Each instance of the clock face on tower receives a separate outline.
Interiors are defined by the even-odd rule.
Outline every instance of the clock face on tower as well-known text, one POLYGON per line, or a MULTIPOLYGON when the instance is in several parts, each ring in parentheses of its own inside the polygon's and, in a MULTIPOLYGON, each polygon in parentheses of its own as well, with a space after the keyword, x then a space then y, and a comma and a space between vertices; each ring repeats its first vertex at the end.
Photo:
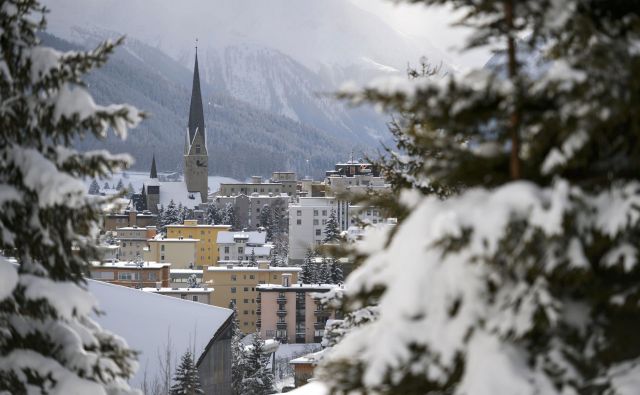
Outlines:
POLYGON ((207 162, 204 160, 202 160, 202 161, 198 159, 197 161, 196 159, 196 166, 199 167, 207 167, 207 162))

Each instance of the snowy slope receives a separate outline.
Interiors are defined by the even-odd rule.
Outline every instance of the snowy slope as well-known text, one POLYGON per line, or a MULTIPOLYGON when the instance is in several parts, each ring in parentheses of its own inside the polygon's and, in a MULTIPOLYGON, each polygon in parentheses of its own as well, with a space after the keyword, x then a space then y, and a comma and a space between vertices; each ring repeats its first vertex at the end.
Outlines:
POLYGON ((124 338, 131 349, 139 351, 139 370, 131 381, 132 386, 142 387, 146 370, 147 380, 153 380, 156 375, 160 374, 160 365, 159 354, 170 348, 175 359, 172 363, 174 367, 181 354, 190 349, 194 350, 197 359, 214 334, 231 315, 232 310, 151 293, 92 280, 88 280, 89 290, 97 299, 100 310, 106 314, 94 317, 102 327, 124 338))

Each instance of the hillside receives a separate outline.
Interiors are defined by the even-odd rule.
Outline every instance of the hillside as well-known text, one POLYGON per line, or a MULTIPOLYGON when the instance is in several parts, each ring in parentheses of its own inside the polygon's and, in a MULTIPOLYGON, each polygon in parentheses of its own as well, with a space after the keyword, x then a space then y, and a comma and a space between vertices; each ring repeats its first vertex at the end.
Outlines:
MULTIPOLYGON (((136 40, 128 39, 125 45, 120 47, 104 67, 91 73, 87 81, 90 90, 98 103, 128 102, 146 111, 151 115, 123 142, 111 137, 104 141, 92 139, 77 142, 78 146, 83 149, 107 148, 113 152, 129 152, 137 160, 134 169, 148 170, 152 154, 156 154, 159 170, 170 171, 180 169, 182 165, 183 143, 189 102, 192 71, 158 50, 136 40)), ((253 174, 268 175, 274 170, 294 170, 301 174, 311 173, 317 176, 338 160, 346 158, 354 144, 352 140, 335 135, 330 137, 326 132, 279 115, 274 115, 217 91, 205 83, 202 87, 208 138, 210 174, 229 176, 241 179, 253 174)), ((44 34, 43 41, 48 45, 61 50, 78 49, 77 45, 53 36, 44 34)))

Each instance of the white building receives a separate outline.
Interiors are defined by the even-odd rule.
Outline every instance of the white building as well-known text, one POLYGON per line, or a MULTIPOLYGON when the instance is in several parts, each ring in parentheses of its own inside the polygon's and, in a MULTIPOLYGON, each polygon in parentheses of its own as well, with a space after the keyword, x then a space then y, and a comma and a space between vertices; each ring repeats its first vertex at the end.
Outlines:
POLYGON ((359 206, 355 206, 346 201, 330 197, 301 197, 298 203, 289 205, 289 260, 294 261, 299 261, 303 259, 308 249, 321 244, 324 237, 324 229, 333 209, 336 213, 336 218, 341 231, 347 230, 350 226, 354 226, 360 221, 375 224, 383 221, 380 211, 376 209, 363 209, 359 206))
POLYGON ((219 256, 219 263, 225 264, 229 261, 241 263, 250 259, 253 252, 257 260, 269 260, 273 246, 269 244, 265 244, 266 238, 266 232, 262 231, 240 232, 227 232, 223 231, 218 233, 217 237, 217 241, 219 256))

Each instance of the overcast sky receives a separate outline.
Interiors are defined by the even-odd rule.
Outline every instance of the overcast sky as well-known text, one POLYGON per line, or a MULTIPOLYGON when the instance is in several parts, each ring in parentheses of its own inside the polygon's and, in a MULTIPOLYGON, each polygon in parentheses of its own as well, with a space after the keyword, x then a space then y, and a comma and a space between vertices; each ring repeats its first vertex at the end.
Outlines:
POLYGON ((456 20, 456 16, 449 8, 432 7, 428 8, 420 4, 397 3, 390 0, 349 0, 355 5, 376 15, 391 25, 397 30, 406 34, 426 39, 434 46, 444 52, 458 65, 464 67, 482 66, 490 58, 489 50, 477 50, 461 54, 460 50, 465 42, 469 31, 463 28, 449 26, 456 20))

